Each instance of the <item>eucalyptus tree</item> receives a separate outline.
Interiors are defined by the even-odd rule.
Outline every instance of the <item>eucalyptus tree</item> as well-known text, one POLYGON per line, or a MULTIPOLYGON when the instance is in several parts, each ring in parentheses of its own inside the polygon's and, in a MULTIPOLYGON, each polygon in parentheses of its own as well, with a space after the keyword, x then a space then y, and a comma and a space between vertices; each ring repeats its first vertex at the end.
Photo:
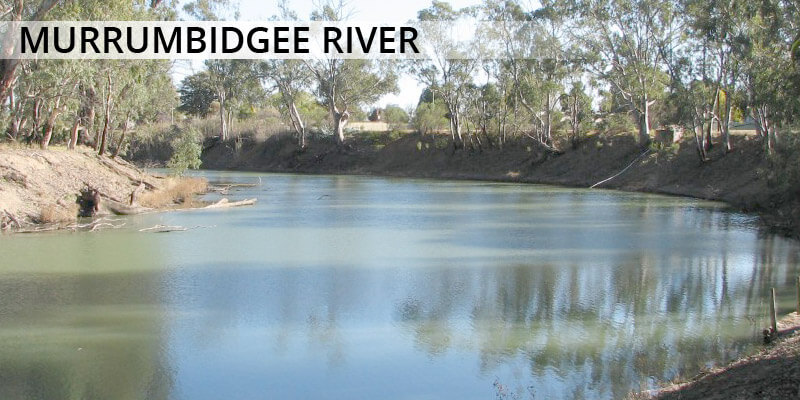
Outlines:
POLYGON ((488 26, 487 35, 492 42, 499 43, 499 50, 493 58, 484 63, 483 67, 488 79, 495 82, 502 101, 498 105, 501 111, 501 116, 498 120, 499 142, 501 146, 507 139, 507 134, 509 126, 513 137, 519 130, 521 115, 519 96, 519 78, 523 68, 520 64, 520 60, 524 58, 520 49, 526 41, 522 36, 526 24, 531 21, 532 15, 524 10, 518 1, 512 0, 497 1, 485 0, 481 6, 482 16, 485 20, 493 22, 488 26))
MULTIPOLYGON (((260 61, 255 65, 256 73, 265 85, 278 93, 279 97, 278 105, 282 115, 289 121, 298 143, 301 148, 305 148, 306 125, 298 107, 299 96, 310 88, 313 76, 310 69, 306 68, 302 60, 287 59, 283 60, 272 59, 260 61)), ((281 11, 280 20, 298 20, 296 13, 290 10, 286 1, 280 1, 279 6, 281 11)))
POLYGON ((185 113, 189 115, 203 118, 207 117, 212 111, 212 105, 216 98, 215 88, 211 85, 207 70, 203 70, 188 76, 184 77, 178 87, 178 93, 180 97, 180 104, 177 109, 181 112, 185 113))
MULTIPOLYGON (((333 121, 333 133, 339 146, 345 142, 344 128, 349 121, 351 110, 374 103, 383 95, 397 90, 397 75, 394 67, 391 63, 365 59, 343 59, 332 56, 326 58, 308 59, 302 61, 312 76, 320 103, 325 105, 328 110, 333 121)), ((329 2, 322 5, 312 13, 311 19, 317 21, 341 21, 347 17, 344 2, 335 3, 329 2)))
POLYGON ((513 97, 514 106, 523 109, 533 131, 525 133, 548 148, 555 149, 553 134, 554 116, 561 108, 560 102, 565 83, 573 71, 569 68, 571 64, 565 41, 567 31, 572 29, 572 21, 559 2, 543 1, 541 8, 527 12, 518 1, 507 0, 502 2, 485 1, 482 7, 485 18, 495 22, 490 28, 490 36, 498 41, 502 50, 498 55, 501 62, 497 81, 503 88, 508 87, 513 97))
POLYGON ((563 91, 563 82, 567 78, 569 62, 562 39, 563 35, 564 18, 551 4, 532 12, 530 23, 522 25, 517 37, 522 40, 518 49, 522 54, 510 55, 509 61, 514 79, 517 99, 528 111, 535 124, 539 140, 548 147, 555 148, 552 134, 553 114, 559 107, 560 96, 563 91))
POLYGON ((117 125, 121 131, 111 157, 116 157, 125 149, 126 141, 131 131, 135 132, 137 126, 154 121, 175 108, 177 101, 177 95, 172 85, 169 73, 169 64, 160 60, 142 60, 138 70, 131 73, 134 83, 128 87, 127 93, 120 97, 117 108, 116 117, 120 121, 117 125))
MULTIPOLYGON (((59 0, 43 0, 39 1, 31 0, 0 0, 0 20, 13 22, 27 20, 37 21, 45 19, 48 13, 60 3, 65 3, 65 1, 59 0)), ((0 54, 0 100, 5 100, 9 95, 16 80, 16 71, 22 60, 16 60, 8 57, 14 49, 14 45, 8 42, 12 37, 7 36, 1 40, 3 41, 2 48, 5 54, 0 54)))
MULTIPOLYGON (((471 111, 470 115, 477 127, 478 132, 483 136, 489 147, 493 147, 497 141, 493 138, 499 138, 503 118, 505 117, 502 105, 504 101, 503 95, 496 84, 490 82, 476 88, 471 99, 471 111)), ((478 139, 479 144, 482 144, 479 138, 478 139)))
POLYGON ((584 84, 579 80, 573 81, 569 91, 562 94, 560 100, 562 111, 569 119, 569 141, 573 149, 577 148, 580 141, 586 130, 586 126, 590 120, 592 115, 592 98, 586 93, 584 84))
MULTIPOLYGON (((410 70, 419 82, 425 85, 447 107, 451 137, 456 148, 463 144, 462 125, 462 116, 467 106, 468 91, 473 84, 473 76, 478 65, 478 60, 465 45, 451 38, 446 25, 441 23, 427 25, 428 33, 436 38, 430 44, 432 53, 428 55, 429 59, 413 60, 410 64, 410 70)), ((456 21, 465 14, 465 10, 454 10, 448 2, 433 1, 431 7, 418 11, 418 19, 423 22, 431 22, 456 21)))
POLYGON ((310 87, 313 76, 310 70, 306 68, 302 60, 278 60, 273 59, 260 61, 255 66, 257 75, 261 80, 263 84, 273 91, 277 92, 279 100, 279 108, 282 114, 288 121, 295 135, 298 145, 303 149, 306 145, 306 125, 298 107, 299 96, 310 87))
POLYGON ((251 60, 227 60, 217 59, 205 61, 205 77, 214 92, 215 98, 219 105, 219 119, 220 123, 219 136, 221 140, 229 140, 229 129, 236 107, 242 104, 251 102, 253 98, 258 97, 258 91, 261 87, 257 77, 253 70, 251 60))
POLYGON ((800 67, 794 65, 791 52, 784 51, 793 47, 793 34, 800 28, 797 20, 800 4, 769 0, 762 3, 760 7, 752 9, 745 23, 747 41, 741 56, 743 86, 747 96, 747 104, 759 135, 766 139, 765 146, 768 153, 773 153, 779 137, 779 129, 781 125, 794 122, 800 113, 800 67))
POLYGON ((737 87, 741 85, 743 61, 750 45, 750 38, 747 31, 747 23, 755 7, 751 2, 743 0, 702 0, 683 0, 682 11, 688 18, 691 37, 699 43, 696 62, 701 66, 701 79, 714 88, 707 100, 707 108, 713 123, 707 125, 706 142, 710 146, 712 125, 716 125, 717 129, 722 135, 723 144, 726 152, 730 152, 732 148, 729 129, 731 121, 734 95, 737 87))
POLYGON ((665 0, 575 0, 572 5, 574 12, 580 16, 584 25, 580 31, 575 32, 574 39, 582 43, 587 68, 603 82, 609 85, 611 91, 617 94, 636 121, 639 143, 644 146, 650 142, 651 107, 665 97, 669 76, 666 72, 664 48, 669 48, 678 32, 676 25, 678 21, 674 2, 665 0))

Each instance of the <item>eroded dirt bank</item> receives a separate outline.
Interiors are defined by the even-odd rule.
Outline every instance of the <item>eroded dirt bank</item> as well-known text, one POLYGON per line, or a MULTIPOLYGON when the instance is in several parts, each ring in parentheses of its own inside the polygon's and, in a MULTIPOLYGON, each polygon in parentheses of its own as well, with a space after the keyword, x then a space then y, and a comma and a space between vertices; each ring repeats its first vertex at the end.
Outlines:
POLYGON ((716 368, 685 382, 668 386, 654 393, 643 393, 631 397, 642 399, 683 400, 774 399, 800 399, 800 330, 800 317, 795 312, 783 319, 777 327, 781 335, 779 340, 767 346, 757 353, 737 360, 724 367, 716 368))
POLYGON ((77 220, 79 207, 76 201, 82 190, 94 189, 100 198, 96 215, 113 214, 132 214, 146 210, 168 208, 177 202, 185 203, 190 194, 204 191, 206 187, 205 180, 179 180, 146 173, 132 164, 121 159, 98 155, 89 148, 81 148, 71 151, 61 148, 53 148, 46 151, 20 147, 0 147, 0 230, 16 231, 43 224, 68 224, 77 220), (133 202, 130 196, 135 192, 133 202))
POLYGON ((800 189, 781 183, 774 165, 764 154, 762 141, 756 137, 735 136, 733 153, 724 154, 721 146, 715 146, 709 154, 711 160, 701 164, 693 142, 686 141, 671 148, 644 152, 631 135, 595 136, 586 139, 575 149, 569 149, 560 154, 547 151, 530 140, 507 144, 502 148, 484 145, 482 149, 472 148, 454 150, 445 137, 434 138, 429 135, 407 134, 398 139, 382 138, 355 138, 343 149, 328 141, 312 142, 302 151, 287 137, 274 137, 263 143, 245 144, 237 151, 228 143, 206 143, 203 155, 203 168, 280 172, 365 174, 393 176, 456 179, 469 179, 552 184, 580 187, 589 187, 609 178, 630 166, 624 173, 598 186, 602 188, 680 195, 725 202, 743 211, 760 213, 769 227, 797 237, 800 230, 800 217, 797 196, 800 189))

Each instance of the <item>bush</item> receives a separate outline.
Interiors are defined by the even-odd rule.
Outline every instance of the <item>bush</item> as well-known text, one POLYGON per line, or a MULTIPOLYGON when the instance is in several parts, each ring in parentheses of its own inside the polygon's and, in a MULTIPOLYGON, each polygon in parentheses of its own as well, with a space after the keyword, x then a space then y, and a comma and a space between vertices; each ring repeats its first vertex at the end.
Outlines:
POLYGON ((168 178, 162 188, 154 191, 144 193, 138 202, 143 206, 153 208, 161 208, 177 204, 191 205, 194 194, 206 192, 208 183, 204 178, 186 177, 168 178))
MULTIPOLYGON (((789 196, 795 196, 800 195, 800 166, 797 161, 797 154, 800 149, 800 131, 792 130, 788 130, 783 133, 773 155, 769 156, 770 162, 770 169, 766 171, 768 179, 769 186, 778 192, 783 193, 789 196)), ((766 146, 766 139, 764 139, 765 144, 766 146)))
POLYGON ((449 122, 445 115, 446 115, 447 111, 443 104, 421 103, 418 107, 415 113, 413 123, 414 128, 421 134, 433 133, 442 130, 447 129, 449 122))
POLYGON ((636 132, 637 128, 632 119, 628 114, 610 113, 605 116, 598 124, 597 127, 600 132, 614 134, 636 132))
POLYGON ((168 168, 172 169, 175 175, 182 175, 188 169, 196 169, 200 167, 201 163, 201 159, 202 147, 200 143, 200 134, 193 126, 187 126, 182 129, 176 126, 172 128, 178 132, 171 143, 173 153, 167 164, 168 168))

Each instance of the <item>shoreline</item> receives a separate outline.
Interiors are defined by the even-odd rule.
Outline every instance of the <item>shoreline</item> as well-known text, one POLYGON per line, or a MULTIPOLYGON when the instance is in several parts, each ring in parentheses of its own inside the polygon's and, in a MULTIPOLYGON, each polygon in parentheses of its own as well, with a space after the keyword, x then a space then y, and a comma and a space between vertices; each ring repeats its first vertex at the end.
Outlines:
POLYGON ((78 148, 71 150, 56 147, 46 150, 17 147, 0 147, 0 232, 5 233, 28 233, 71 230, 96 230, 103 226, 114 225, 102 222, 104 217, 166 211, 205 205, 194 200, 194 195, 203 193, 208 189, 205 179, 168 177, 149 173, 122 159, 98 155, 89 148, 78 148))
POLYGON ((594 188, 685 197, 721 202, 738 211, 758 216, 764 229, 796 239, 800 238, 800 200, 769 185, 771 164, 763 154, 760 139, 736 136, 734 152, 726 155, 718 145, 710 153, 712 161, 700 164, 692 143, 684 142, 674 148, 650 152, 646 157, 640 157, 641 149, 629 135, 594 136, 587 138, 575 149, 556 155, 524 143, 513 143, 502 149, 486 148, 479 151, 463 149, 454 151, 429 136, 407 134, 395 139, 387 140, 378 145, 354 141, 343 150, 331 142, 312 142, 302 151, 288 138, 279 137, 263 142, 250 144, 248 149, 237 152, 226 144, 218 142, 204 148, 202 169, 282 173, 319 174, 357 174, 373 176, 538 184, 577 188, 594 188), (620 173, 627 165, 632 167, 620 173))
POLYGON ((713 368, 686 380, 665 384, 661 388, 629 395, 627 399, 691 400, 712 399, 721 400, 745 398, 780 399, 797 398, 800 393, 800 315, 793 311, 778 322, 778 337, 768 344, 761 346, 758 350, 740 357, 723 366, 713 368))

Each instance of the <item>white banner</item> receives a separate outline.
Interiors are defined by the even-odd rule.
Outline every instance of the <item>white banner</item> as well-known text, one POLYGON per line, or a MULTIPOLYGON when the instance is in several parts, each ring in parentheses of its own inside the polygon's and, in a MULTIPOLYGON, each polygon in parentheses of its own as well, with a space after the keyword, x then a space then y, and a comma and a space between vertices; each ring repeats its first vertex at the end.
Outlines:
MULTIPOLYGON (((475 24, 464 25, 468 32, 453 31, 459 24, 441 23, 378 24, 334 22, 242 22, 212 21, 196 22, 172 21, 23 21, 0 23, 0 31, 3 36, 1 52, 3 58, 24 59, 263 59, 353 58, 358 59, 412 59, 429 58, 433 50, 432 46, 443 41, 458 41, 457 37, 473 37, 475 24), (442 38, 443 32, 452 32, 456 38, 442 38)), ((459 59, 467 53, 453 54, 459 59)))

